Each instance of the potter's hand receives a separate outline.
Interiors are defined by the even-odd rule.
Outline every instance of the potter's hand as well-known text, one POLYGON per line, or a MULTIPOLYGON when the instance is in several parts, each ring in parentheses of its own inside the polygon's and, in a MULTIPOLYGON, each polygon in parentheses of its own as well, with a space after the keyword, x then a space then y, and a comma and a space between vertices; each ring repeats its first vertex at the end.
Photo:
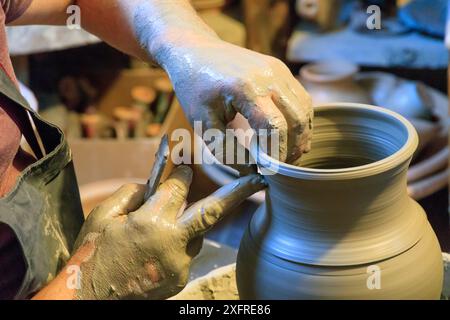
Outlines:
POLYGON ((171 61, 163 65, 169 73, 174 84, 176 93, 190 121, 202 121, 203 129, 215 128, 223 131, 228 123, 233 119, 238 112, 248 119, 252 129, 279 129, 279 158, 290 163, 295 163, 303 153, 309 151, 310 145, 313 113, 311 99, 299 82, 294 78, 289 70, 280 60, 229 44, 219 40, 198 40, 195 46, 174 49, 173 54, 169 55, 171 61))
MULTIPOLYGON (((276 59, 243 49, 221 41, 213 30, 205 24, 192 7, 189 0, 78 0, 77 4, 83 13, 82 27, 119 49, 148 61, 156 62, 168 72, 174 84, 177 95, 190 120, 202 121, 204 128, 214 128, 223 129, 238 111, 247 117, 253 129, 278 129, 280 137, 279 157, 282 161, 295 162, 302 152, 309 149, 312 110, 310 98, 283 63, 276 59)), ((31 7, 14 24, 47 24, 56 23, 67 24, 66 2, 62 1, 34 0, 35 5, 31 7)))
POLYGON ((163 299, 175 295, 184 287, 187 281, 191 260, 200 250, 202 243, 202 235, 219 220, 223 217, 226 212, 255 192, 265 187, 263 180, 259 175, 250 175, 240 179, 220 189, 210 196, 185 210, 185 203, 192 177, 191 168, 184 166, 179 166, 148 201, 142 204, 146 186, 133 184, 124 186, 108 199, 101 204, 88 216, 75 245, 77 252, 85 251, 81 269, 81 289, 77 290, 77 297, 81 299, 106 299, 129 298, 163 299))

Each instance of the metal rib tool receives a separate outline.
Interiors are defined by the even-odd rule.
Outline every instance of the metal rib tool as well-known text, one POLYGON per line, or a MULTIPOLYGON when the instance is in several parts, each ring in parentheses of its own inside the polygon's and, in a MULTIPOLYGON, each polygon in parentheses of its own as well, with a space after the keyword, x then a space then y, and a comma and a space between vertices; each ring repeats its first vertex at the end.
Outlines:
POLYGON ((161 178, 167 163, 170 152, 168 138, 167 134, 162 137, 157 153, 155 155, 155 161, 152 169, 151 174, 147 182, 147 190, 144 200, 147 201, 156 191, 160 183, 161 178))

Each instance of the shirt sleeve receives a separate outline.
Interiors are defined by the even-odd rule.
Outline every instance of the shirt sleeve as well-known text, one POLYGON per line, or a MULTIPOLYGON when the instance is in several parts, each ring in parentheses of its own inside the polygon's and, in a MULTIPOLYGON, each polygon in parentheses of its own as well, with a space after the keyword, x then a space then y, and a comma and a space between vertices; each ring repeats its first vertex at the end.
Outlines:
POLYGON ((21 16, 26 10, 29 6, 31 4, 32 0, 0 0, 0 2, 5 13, 5 18, 6 16, 5 23, 7 24, 15 20, 21 16))

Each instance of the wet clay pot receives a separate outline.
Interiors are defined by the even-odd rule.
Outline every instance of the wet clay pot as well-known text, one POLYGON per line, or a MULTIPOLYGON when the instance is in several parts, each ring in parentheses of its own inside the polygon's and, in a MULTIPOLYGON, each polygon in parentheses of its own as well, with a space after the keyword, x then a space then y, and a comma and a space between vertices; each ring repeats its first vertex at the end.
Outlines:
POLYGON ((317 107, 315 111, 315 125, 312 151, 302 157, 301 168, 276 161, 265 154, 253 143, 251 150, 268 182, 265 202, 255 213, 241 242, 237 262, 237 284, 241 299, 439 299, 442 287, 443 273, 441 250, 436 237, 427 220, 425 212, 407 193, 407 169, 418 143, 417 135, 412 125, 400 115, 385 109, 361 104, 331 104, 317 107))
POLYGON ((305 65, 301 68, 299 74, 301 83, 310 95, 315 106, 326 103, 342 102, 359 103, 364 103, 368 104, 372 103, 371 98, 364 88, 354 81, 354 77, 359 70, 357 65, 344 61, 324 61, 305 65))

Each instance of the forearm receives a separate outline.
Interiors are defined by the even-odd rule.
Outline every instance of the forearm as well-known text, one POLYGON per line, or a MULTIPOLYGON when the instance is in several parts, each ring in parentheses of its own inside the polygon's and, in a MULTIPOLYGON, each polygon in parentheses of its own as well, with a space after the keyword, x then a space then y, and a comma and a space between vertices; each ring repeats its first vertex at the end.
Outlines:
MULTIPOLYGON (((73 300, 76 295, 76 288, 69 288, 68 284, 69 278, 72 275, 69 273, 70 269, 67 269, 67 265, 53 281, 52 281, 32 298, 34 300, 73 300)), ((73 262, 69 262, 68 266, 77 266, 73 262)))
POLYGON ((151 58, 163 67, 167 67, 168 62, 174 62, 170 57, 171 52, 192 46, 199 45, 203 42, 211 40, 219 40, 214 31, 207 26, 196 13, 188 0, 134 0, 129 3, 124 1, 118 1, 124 6, 130 7, 131 10, 122 10, 122 12, 127 12, 129 15, 127 19, 133 23, 133 30, 137 40, 140 45, 151 58))
POLYGON ((81 264, 87 260, 94 252, 94 243, 87 243, 76 252, 66 265, 56 277, 56 278, 40 291, 31 299, 36 300, 74 300, 77 296, 77 290, 80 290, 81 280, 81 264))
POLYGON ((98 36, 111 45, 122 51, 147 61, 156 62, 164 68, 169 57, 167 51, 194 43, 198 43, 198 39, 217 39, 217 35, 200 19, 188 0, 100 0, 96 1, 88 0, 78 0, 77 4, 81 7, 82 17, 82 26, 88 31, 98 36))
POLYGON ((68 17, 67 8, 74 4, 79 6, 81 15, 81 25, 84 29, 100 38, 119 50, 147 61, 152 61, 164 66, 167 51, 180 46, 188 46, 195 43, 200 39, 206 39, 217 38, 216 34, 199 18, 188 0, 62 0, 34 0, 23 16, 12 23, 14 25, 37 24, 46 24, 61 25, 65 24, 68 17))
POLYGON ((9 25, 65 25, 68 15, 67 14, 67 8, 75 2, 74 0, 32 0, 29 6, 23 14, 17 19, 9 23, 9 25))

